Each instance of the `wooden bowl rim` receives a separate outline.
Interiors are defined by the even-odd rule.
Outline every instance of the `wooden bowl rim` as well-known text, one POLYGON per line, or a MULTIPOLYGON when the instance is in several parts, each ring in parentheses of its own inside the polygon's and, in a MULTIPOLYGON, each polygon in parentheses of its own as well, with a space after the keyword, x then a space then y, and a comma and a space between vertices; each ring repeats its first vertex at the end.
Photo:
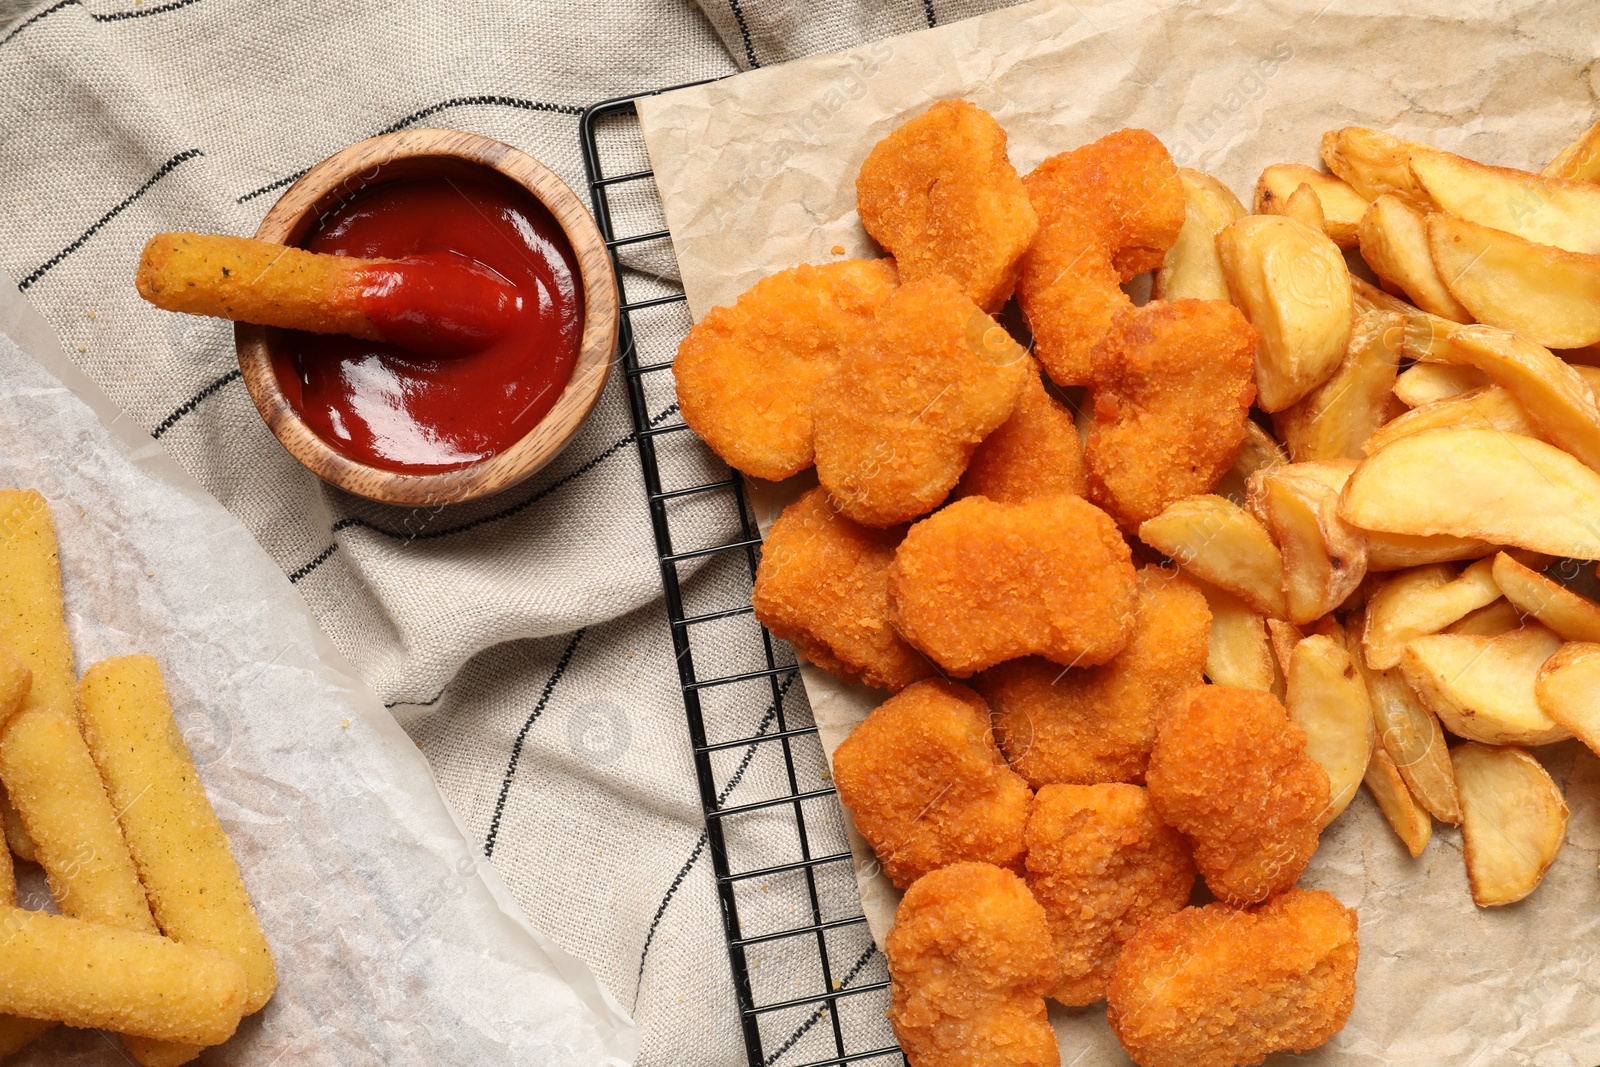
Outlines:
POLYGON ((416 129, 381 135, 349 146, 311 168, 279 197, 256 231, 255 238, 285 245, 300 239, 314 217, 369 185, 382 184, 386 165, 402 160, 453 159, 490 168, 527 190, 553 214, 575 253, 584 292, 584 330, 571 378, 551 409, 523 438, 504 451, 459 470, 427 474, 405 473, 365 464, 341 453, 312 430, 285 397, 273 368, 266 327, 235 323, 237 360, 255 406, 283 447, 308 470, 343 490, 380 503, 407 506, 433 506, 470 501, 512 487, 541 470, 576 436, 598 400, 609 374, 618 335, 618 298, 613 263, 598 228, 579 198, 554 172, 521 150, 481 135, 446 129, 416 129))

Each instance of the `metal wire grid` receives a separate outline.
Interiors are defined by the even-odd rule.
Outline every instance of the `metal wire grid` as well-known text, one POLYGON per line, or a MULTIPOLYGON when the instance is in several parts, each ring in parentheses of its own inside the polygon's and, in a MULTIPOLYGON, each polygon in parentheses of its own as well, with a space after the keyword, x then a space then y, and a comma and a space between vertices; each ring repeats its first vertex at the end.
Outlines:
POLYGON ((648 500, 687 719, 746 1052, 751 1067, 811 1067, 863 1063, 905 1063, 887 1021, 888 973, 865 925, 838 802, 791 651, 756 622, 750 602, 760 538, 742 480, 711 454, 678 417, 671 375, 672 356, 690 324, 682 287, 661 279, 677 272, 634 103, 650 93, 595 104, 581 117, 581 137, 595 216, 617 268, 621 309, 619 348, 648 500))

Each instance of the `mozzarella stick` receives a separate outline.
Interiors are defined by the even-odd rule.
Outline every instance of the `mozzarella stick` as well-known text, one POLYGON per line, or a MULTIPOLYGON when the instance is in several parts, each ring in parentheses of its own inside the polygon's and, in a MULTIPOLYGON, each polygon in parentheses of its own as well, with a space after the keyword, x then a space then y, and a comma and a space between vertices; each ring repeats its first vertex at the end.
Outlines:
POLYGON ((37 856, 32 840, 28 837, 19 815, 12 803, 2 784, 0 784, 0 819, 3 819, 3 830, 6 844, 14 855, 21 859, 31 862, 37 862, 37 856))
POLYGON ((83 733, 111 798, 159 928, 170 938, 211 948, 241 964, 247 976, 246 1016, 262 1008, 277 984, 272 952, 254 910, 227 837, 208 798, 174 720, 157 661, 150 656, 138 655, 103 660, 87 670, 80 684, 79 701, 83 733))
MULTIPOLYGON (((31 672, 21 658, 6 648, 0 646, 0 722, 9 717, 21 705, 31 685, 31 672)), ((14 1054, 53 1026, 52 1022, 0 1014, 0 1060, 14 1054)), ((18 899, 14 868, 9 853, 0 847, 0 906, 16 907, 18 899)))

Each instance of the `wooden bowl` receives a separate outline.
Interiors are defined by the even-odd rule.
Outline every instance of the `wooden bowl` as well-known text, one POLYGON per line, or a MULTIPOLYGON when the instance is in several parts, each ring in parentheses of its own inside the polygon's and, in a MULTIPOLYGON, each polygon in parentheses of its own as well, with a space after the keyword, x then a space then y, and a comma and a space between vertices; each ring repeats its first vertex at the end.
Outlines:
POLYGON ((280 442, 308 470, 341 489, 378 502, 406 506, 431 506, 468 501, 512 487, 542 469, 571 441, 596 403, 607 378, 618 332, 618 296, 613 266, 601 234, 580 200, 554 173, 528 155, 498 141, 458 130, 422 129, 383 135, 350 146, 315 166, 284 192, 257 229, 256 239, 298 246, 323 214, 362 188, 398 179, 479 173, 486 167, 510 179, 547 207, 563 230, 579 264, 584 300, 584 327, 578 356, 569 382, 549 412, 523 438, 504 451, 455 471, 424 474, 404 473, 361 463, 336 450, 306 424, 283 393, 273 366, 273 335, 264 327, 238 322, 234 331, 241 372, 257 409, 280 442))

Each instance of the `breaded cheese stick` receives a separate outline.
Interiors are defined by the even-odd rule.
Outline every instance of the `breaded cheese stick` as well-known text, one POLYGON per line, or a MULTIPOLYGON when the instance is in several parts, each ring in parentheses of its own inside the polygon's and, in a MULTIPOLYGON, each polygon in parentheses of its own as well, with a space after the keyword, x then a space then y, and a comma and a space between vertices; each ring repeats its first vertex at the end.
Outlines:
MULTIPOLYGON (((21 658, 7 648, 0 646, 0 721, 4 721, 20 707, 31 686, 31 672, 21 658)), ((0 1060, 14 1054, 53 1026, 53 1022, 0 1014, 0 1060)), ((0 847, 0 906, 16 907, 18 898, 14 869, 9 852, 0 847)))
POLYGON ((240 963, 248 978, 244 1015, 258 1011, 271 996, 277 983, 272 952, 252 905, 228 839, 198 777, 190 753, 176 727, 157 661, 148 655, 134 655, 104 660, 91 667, 80 682, 79 707, 84 735, 116 811, 158 925, 173 940, 207 946, 240 963))
POLYGON ((4 842, 13 854, 19 858, 31 862, 38 862, 34 845, 23 826, 19 815, 11 801, 2 784, 0 784, 0 817, 3 821, 4 842))
POLYGON ((157 1040, 209 1046, 225 1042, 237 1028, 245 996, 246 979, 240 965, 204 947, 180 944, 163 937, 10 906, 0 906, 0 1011, 35 1018, 54 1018, 76 1027, 101 1028, 157 1040))

